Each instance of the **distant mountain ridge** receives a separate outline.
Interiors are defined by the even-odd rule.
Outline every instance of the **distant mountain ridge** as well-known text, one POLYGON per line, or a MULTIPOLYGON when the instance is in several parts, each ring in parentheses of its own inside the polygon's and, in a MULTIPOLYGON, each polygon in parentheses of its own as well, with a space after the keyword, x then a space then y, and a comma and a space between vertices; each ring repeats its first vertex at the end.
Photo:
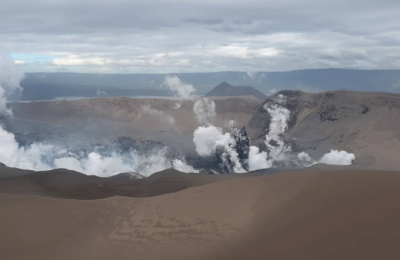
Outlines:
POLYGON ((340 69, 310 69, 308 70, 301 70, 277 72, 258 72, 254 73, 229 71, 225 72, 197 73, 144 74, 99 74, 77 73, 26 73, 21 85, 24 90, 21 96, 14 99, 32 100, 51 99, 57 97, 73 96, 96 97, 98 89, 105 92, 110 96, 167 96, 172 94, 168 88, 163 83, 167 75, 179 77, 181 81, 193 85, 196 90, 196 94, 204 95, 221 82, 228 82, 236 86, 251 86, 265 93, 282 90, 300 90, 308 92, 317 92, 341 89, 360 91, 375 91, 400 93, 400 70, 362 70, 340 69))
POLYGON ((226 82, 222 82, 206 94, 205 96, 209 97, 214 96, 253 96, 264 100, 268 97, 265 94, 258 90, 252 87, 246 86, 233 86, 226 82))

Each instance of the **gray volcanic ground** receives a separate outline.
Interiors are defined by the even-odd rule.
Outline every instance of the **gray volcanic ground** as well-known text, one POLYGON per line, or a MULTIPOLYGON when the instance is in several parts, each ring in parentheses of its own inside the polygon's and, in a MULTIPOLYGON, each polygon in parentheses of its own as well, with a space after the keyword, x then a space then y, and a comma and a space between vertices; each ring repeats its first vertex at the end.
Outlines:
MULTIPOLYGON (((186 100, 180 101, 156 99, 134 99, 123 97, 119 98, 103 98, 69 101, 48 101, 24 103, 11 103, 10 107, 13 112, 13 118, 9 123, 9 131, 21 133, 27 132, 34 133, 75 134, 82 134, 94 138, 114 138, 122 136, 128 136, 139 139, 167 142, 173 139, 170 144, 177 146, 182 143, 182 148, 193 142, 185 143, 175 139, 192 137, 193 132, 201 123, 197 120, 197 116, 193 109, 193 105, 197 100, 186 100), (179 103, 179 108, 174 107, 179 103)), ((225 127, 231 119, 235 120, 238 126, 245 126, 253 115, 258 109, 263 100, 249 97, 226 97, 209 99, 215 104, 215 115, 209 116, 212 123, 219 127, 225 127)), ((200 114, 208 111, 199 111, 200 114)), ((204 114, 206 120, 207 115, 204 114)))
MULTIPOLYGON (((314 157, 330 149, 346 150, 355 154, 356 158, 353 164, 359 168, 385 169, 400 170, 398 160, 400 153, 400 95, 388 93, 370 93, 347 91, 336 91, 312 94, 296 91, 283 91, 282 94, 287 96, 287 102, 286 106, 290 111, 290 117, 288 121, 288 127, 284 135, 285 142, 291 143, 294 150, 299 151, 305 151, 314 157)), ((262 108, 250 120, 248 129, 253 140, 258 140, 262 142, 266 127, 270 124, 270 115, 262 108)), ((272 102, 268 99, 265 104, 272 102)))
POLYGON ((22 150, 14 148, 15 153, 28 158, 29 163, 17 162, 11 165, 4 161, 9 166, 39 170, 46 170, 52 168, 58 168, 53 162, 61 157, 69 159, 59 167, 81 171, 79 167, 69 166, 78 163, 69 161, 71 157, 79 159, 89 156, 91 152, 96 152, 89 164, 82 170, 87 173, 103 176, 107 176, 120 172, 132 171, 147 175, 151 173, 175 166, 173 162, 182 163, 183 167, 177 166, 178 170, 185 171, 196 171, 191 167, 185 169, 187 160, 194 160, 194 164, 199 164, 194 168, 204 168, 195 151, 195 144, 193 140, 193 132, 201 125, 212 125, 221 129, 228 129, 233 121, 236 127, 244 127, 263 101, 252 97, 223 97, 179 100, 112 98, 105 98, 69 101, 49 101, 25 103, 9 103, 14 115, 5 119, 5 130, 14 135, 15 142, 27 149, 22 150), (50 157, 44 158, 37 158, 42 166, 36 163, 29 152, 34 149, 40 150, 44 155, 52 153, 50 157), (56 158, 53 156, 56 152, 61 154, 56 158), (111 169, 106 169, 112 163, 111 169), (93 158, 98 155, 102 158, 93 158), (28 167, 36 164, 37 167, 28 167), (67 148, 67 152, 62 151, 67 148))
MULTIPOLYGON (((336 91, 313 94, 296 91, 281 91, 271 96, 265 101, 250 96, 184 99, 178 100, 115 98, 103 98, 69 101, 49 101, 22 103, 9 103, 13 116, 4 118, 4 131, 12 134, 15 141, 9 141, 10 151, 16 156, 27 157, 20 160, 2 158, 8 166, 37 170, 48 170, 54 168, 64 168, 101 176, 108 176, 123 172, 136 172, 146 176, 171 167, 184 172, 244 172, 273 167, 296 168, 308 167, 317 163, 336 165, 351 165, 356 168, 398 170, 397 158, 400 151, 400 121, 397 114, 400 108, 400 96, 396 94, 336 91)), ((1 149, 7 150, 7 145, 1 149)))
MULTIPOLYGON (((0 258, 6 259, 187 259, 397 259, 399 255, 400 228, 398 222, 400 211, 398 200, 400 193, 400 172, 370 171, 347 171, 307 170, 303 171, 222 181, 194 187, 170 194, 143 198, 113 197, 105 199, 84 201, 80 200, 50 198, 21 194, 0 194, 2 232, 0 232, 0 258)), ((174 176, 169 183, 162 183, 173 188, 173 179, 180 180, 174 176)), ((211 177, 199 173, 199 177, 211 177)), ((146 189, 151 190, 152 185, 148 185, 146 189)), ((193 178, 194 174, 185 174, 193 178)))

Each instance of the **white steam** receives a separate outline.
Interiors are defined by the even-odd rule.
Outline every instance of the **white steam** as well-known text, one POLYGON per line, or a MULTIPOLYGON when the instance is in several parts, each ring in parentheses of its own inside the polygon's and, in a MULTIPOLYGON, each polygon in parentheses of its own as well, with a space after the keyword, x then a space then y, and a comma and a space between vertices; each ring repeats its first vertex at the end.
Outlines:
POLYGON ((139 117, 146 116, 150 116, 154 117, 158 120, 164 123, 169 125, 173 125, 175 124, 175 120, 174 117, 171 116, 162 111, 155 109, 149 105, 143 105, 141 108, 141 112, 139 115, 139 117))
POLYGON ((223 134, 221 129, 214 126, 207 126, 209 127, 199 126, 194 132, 193 137, 193 141, 195 145, 196 151, 200 156, 209 156, 214 155, 216 151, 217 143, 224 139, 228 139, 230 138, 230 134, 229 133, 223 134))
POLYGON ((328 153, 324 154, 320 160, 317 162, 331 165, 351 165, 354 160, 355 160, 355 156, 353 153, 349 153, 345 151, 332 150, 328 153))
MULTIPOLYGON (((230 131, 224 134, 222 129, 214 126, 208 120, 204 120, 204 113, 207 101, 195 103, 193 110, 198 112, 196 114, 200 122, 208 126, 200 126, 194 131, 193 140, 198 155, 205 157, 219 154, 223 166, 236 173, 245 172, 245 167, 241 163, 248 163, 248 170, 251 171, 274 167, 280 165, 295 165, 305 167, 318 163, 322 163, 334 165, 351 165, 356 155, 342 151, 332 150, 317 161, 313 160, 306 152, 302 152, 294 156, 291 146, 285 143, 283 136, 288 127, 288 122, 290 118, 290 111, 285 107, 288 99, 283 95, 279 93, 271 102, 264 105, 264 109, 269 113, 270 117, 269 129, 264 141, 266 147, 266 151, 260 151, 260 148, 253 146, 249 146, 248 158, 239 158, 238 153, 236 148, 241 137, 234 138, 239 132, 234 124, 229 124, 230 131)), ((215 111, 215 103, 211 110, 215 111)))
MULTIPOLYGON (((35 142, 28 146, 24 147, 20 146, 16 140, 14 134, 7 131, 0 124, 0 161, 10 167, 40 171, 58 168, 64 168, 81 172, 90 175, 95 175, 105 177, 124 172, 135 172, 147 176, 159 171, 169 168, 173 168, 185 172, 198 172, 187 164, 184 159, 171 159, 167 157, 168 150, 167 148, 154 151, 150 154, 143 154, 135 150, 128 153, 121 154, 114 151, 106 155, 93 151, 87 154, 83 151, 76 152, 72 152, 60 146, 35 142)), ((12 116, 11 112, 6 106, 6 94, 21 90, 20 83, 23 77, 23 73, 19 71, 15 64, 4 56, 0 56, 0 115, 7 115, 12 116)), ((152 116, 162 120, 172 126, 175 122, 174 118, 164 113, 149 106, 143 106, 141 115, 152 116)), ((97 89, 98 96, 103 96, 107 93, 97 89)), ((192 93, 187 90, 179 93, 192 93)))
POLYGON ((195 145, 197 153, 201 156, 205 157, 214 155, 219 148, 221 152, 220 159, 222 160, 222 164, 227 167, 231 170, 236 173, 241 173, 246 172, 242 166, 240 162, 238 154, 235 149, 236 145, 237 145, 235 140, 230 133, 223 133, 221 129, 211 125, 206 127, 204 126, 198 127, 194 132, 193 137, 193 141, 195 145))
POLYGON ((290 117, 290 111, 282 105, 286 105, 286 97, 280 94, 273 100, 277 103, 273 104, 268 104, 264 105, 264 109, 270 114, 271 120, 269 127, 269 131, 265 138, 265 144, 269 150, 269 156, 271 160, 276 161, 284 161, 288 160, 288 156, 292 149, 289 145, 285 145, 283 138, 283 135, 286 130, 288 126, 288 121, 290 117))
POLYGON ((195 89, 192 84, 188 84, 181 82, 181 80, 176 76, 166 76, 164 80, 164 85, 165 85, 177 96, 182 99, 189 99, 195 91, 195 89))
POLYGON ((174 104, 172 108, 177 109, 181 108, 181 100, 184 99, 190 99, 195 91, 195 89, 192 84, 188 84, 181 82, 181 80, 176 76, 166 76, 163 83, 165 85, 169 88, 172 93, 179 98, 179 101, 175 103, 174 104))
POLYGON ((249 165, 249 170, 252 171, 273 167, 271 161, 267 159, 268 157, 268 155, 266 151, 264 151, 260 152, 259 148, 255 146, 251 146, 250 148, 249 155, 249 161, 248 159, 249 165))
POLYGON ((203 98, 196 101, 193 106, 193 110, 196 116, 198 122, 202 125, 212 125, 213 122, 216 115, 216 113, 215 108, 216 110, 215 102, 212 100, 207 98, 203 98))
MULTIPOLYGON (((313 160, 308 153, 302 152, 295 156, 293 155, 291 146, 285 143, 283 139, 283 135, 287 129, 290 116, 290 111, 284 107, 287 103, 287 99, 284 95, 280 94, 274 98, 274 104, 268 104, 264 105, 264 109, 270 114, 271 120, 268 133, 265 138, 265 144, 269 151, 268 155, 265 159, 270 162, 270 166, 275 162, 291 162, 297 165, 307 167, 317 163, 321 163, 333 165, 351 165, 353 160, 355 159, 355 155, 344 151, 331 150, 331 152, 326 154, 318 161, 313 160)), ((255 154, 260 157, 266 154, 255 154)))
POLYGON ((96 95, 99 97, 108 97, 108 93, 104 91, 99 88, 96 90, 96 95))
POLYGON ((309 154, 305 152, 302 152, 297 155, 297 158, 302 165, 306 166, 314 164, 314 160, 311 158, 309 154))
POLYGON ((251 171, 273 167, 277 163, 284 163, 293 159, 291 153, 292 150, 290 146, 286 144, 283 139, 283 135, 288 126, 288 121, 290 117, 290 111, 283 106, 286 105, 286 97, 281 94, 274 98, 274 103, 270 104, 265 104, 263 108, 270 114, 270 121, 268 134, 265 137, 264 143, 267 148, 267 151, 262 151, 257 147, 251 146, 249 154, 249 170, 251 171))
POLYGON ((115 151, 108 155, 102 155, 97 152, 90 152, 87 156, 78 152, 72 153, 63 148, 58 146, 39 143, 34 143, 26 147, 20 147, 16 140, 14 135, 0 127, 0 161, 10 167, 40 171, 58 168, 63 168, 81 172, 90 175, 95 175, 105 177, 124 172, 135 172, 143 175, 148 176, 155 172, 170 168, 185 172, 198 172, 187 164, 184 159, 168 159, 168 149, 160 149, 154 152, 149 155, 141 154, 136 151, 132 151, 126 154, 117 154, 115 151))
POLYGON ((198 173, 200 172, 192 167, 193 166, 188 165, 184 159, 175 159, 172 161, 172 165, 174 169, 182 172, 191 173, 198 173))
POLYGON ((24 78, 24 74, 19 69, 12 60, 3 54, 0 53, 0 115, 11 115, 12 111, 6 107, 7 100, 6 96, 22 90, 20 86, 20 81, 24 78))
POLYGON ((4 89, 3 89, 0 84, 0 115, 12 115, 12 113, 11 109, 8 109, 6 105, 7 104, 7 100, 6 98, 4 89))

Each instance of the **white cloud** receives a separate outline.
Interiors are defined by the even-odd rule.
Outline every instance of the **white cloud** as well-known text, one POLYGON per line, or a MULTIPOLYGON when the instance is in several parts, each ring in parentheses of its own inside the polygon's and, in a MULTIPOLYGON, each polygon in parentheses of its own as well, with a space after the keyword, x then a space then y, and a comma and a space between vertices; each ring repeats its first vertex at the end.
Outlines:
POLYGON ((26 70, 46 71, 55 71, 65 69, 78 72, 88 71, 167 73, 202 71, 263 71, 354 66, 365 68, 400 68, 396 54, 400 52, 399 36, 399 15, 400 7, 396 1, 387 0, 377 1, 314 0, 300 1, 217 1, 181 1, 175 2, 155 0, 147 1, 80 1, 76 0, 64 1, 22 1, 3 0, 0 12, 0 32, 2 40, 2 49, 18 51, 20 53, 43 54, 56 57, 53 62, 31 61, 19 65, 26 70))
POLYGON ((231 45, 218 47, 211 53, 214 55, 225 57, 230 57, 244 59, 248 59, 262 57, 269 57, 278 56, 280 52, 273 47, 268 48, 252 49, 246 46, 242 46, 238 44, 233 44, 231 45))
POLYGON ((26 60, 14 60, 14 62, 16 65, 21 64, 26 64, 26 60))
POLYGON ((98 57, 84 58, 80 57, 76 55, 72 55, 67 57, 57 58, 52 61, 53 64, 59 66, 104 66, 108 64, 111 64, 111 60, 98 57))

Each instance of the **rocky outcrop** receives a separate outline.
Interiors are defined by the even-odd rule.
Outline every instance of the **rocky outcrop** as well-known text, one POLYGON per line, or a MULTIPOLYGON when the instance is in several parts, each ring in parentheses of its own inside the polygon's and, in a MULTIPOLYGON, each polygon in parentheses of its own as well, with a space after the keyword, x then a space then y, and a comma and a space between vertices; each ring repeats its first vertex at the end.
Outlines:
POLYGON ((240 162, 243 168, 247 171, 249 170, 249 166, 248 162, 250 147, 250 141, 245 127, 244 127, 239 130, 238 134, 234 136, 236 143, 236 150, 240 159, 240 162))

